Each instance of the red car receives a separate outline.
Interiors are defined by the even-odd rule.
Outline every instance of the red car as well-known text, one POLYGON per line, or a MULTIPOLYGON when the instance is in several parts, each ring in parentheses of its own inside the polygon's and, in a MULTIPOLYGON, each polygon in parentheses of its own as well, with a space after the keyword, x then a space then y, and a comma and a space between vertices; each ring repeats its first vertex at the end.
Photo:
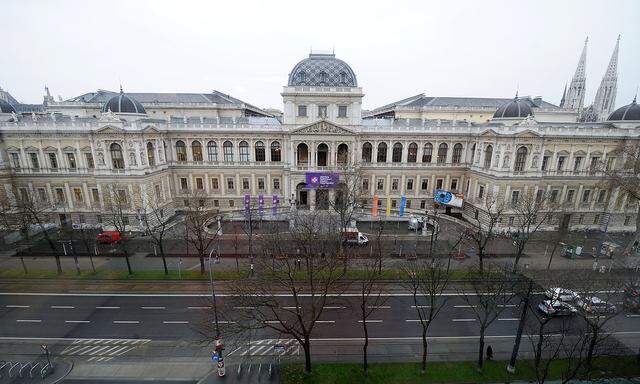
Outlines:
POLYGON ((116 243, 121 240, 121 236, 120 232, 116 231, 105 231, 99 234, 98 234, 96 238, 99 243, 104 244, 112 244, 116 243))

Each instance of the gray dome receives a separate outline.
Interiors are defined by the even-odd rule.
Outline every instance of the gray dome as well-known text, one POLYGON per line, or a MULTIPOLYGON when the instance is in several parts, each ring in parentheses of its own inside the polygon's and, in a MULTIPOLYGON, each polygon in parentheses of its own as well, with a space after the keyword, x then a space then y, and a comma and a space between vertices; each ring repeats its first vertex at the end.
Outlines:
POLYGON ((357 87, 357 82, 355 73, 348 64, 341 60, 336 58, 334 54, 317 54, 311 53, 308 58, 301 61, 294 67, 289 76, 288 83, 289 86, 326 86, 349 87, 357 87))
POLYGON ((106 112, 110 111, 114 113, 141 114, 147 114, 142 104, 133 98, 125 94, 121 89, 119 94, 109 99, 104 105, 101 112, 106 112))
POLYGON ((607 121, 636 121, 640 120, 640 105, 638 105, 636 101, 636 97, 634 97, 632 103, 625 106, 621 107, 616 110, 608 117, 607 121))
POLYGON ((504 104, 497 109, 492 118, 524 118, 530 115, 534 115, 531 107, 531 103, 526 99, 520 99, 516 96, 514 99, 504 104))
POLYGON ((14 107, 6 101, 2 99, 0 99, 0 113, 4 113, 8 114, 12 113, 16 113, 16 111, 14 107))

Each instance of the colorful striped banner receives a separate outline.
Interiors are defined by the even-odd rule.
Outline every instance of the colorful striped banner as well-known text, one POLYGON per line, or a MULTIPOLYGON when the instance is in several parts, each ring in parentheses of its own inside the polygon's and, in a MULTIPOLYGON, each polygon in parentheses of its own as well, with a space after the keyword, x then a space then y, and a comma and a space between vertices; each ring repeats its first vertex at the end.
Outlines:
POLYGON ((387 197, 386 214, 387 217, 390 217, 391 215, 391 198, 389 197, 387 197))
POLYGON ((378 195, 374 195, 373 200, 372 210, 371 213, 372 217, 377 217, 378 211, 378 202, 379 200, 378 195))
POLYGON ((402 217, 403 217, 407 200, 406 196, 403 195, 401 199, 401 201, 399 211, 399 216, 402 217))

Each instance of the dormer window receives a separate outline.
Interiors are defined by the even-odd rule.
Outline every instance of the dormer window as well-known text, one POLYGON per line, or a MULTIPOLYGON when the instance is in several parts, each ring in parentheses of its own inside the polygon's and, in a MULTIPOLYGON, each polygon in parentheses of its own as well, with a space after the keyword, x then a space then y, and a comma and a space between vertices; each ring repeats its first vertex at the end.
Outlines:
POLYGON ((328 81, 328 76, 326 72, 320 72, 320 83, 323 85, 327 83, 328 81))
POLYGON ((303 83, 306 82, 307 78, 307 76, 306 72, 302 71, 301 71, 298 76, 299 78, 299 82, 303 83))
POLYGON ((340 75, 340 81, 341 85, 346 85, 347 81, 347 74, 345 72, 341 72, 340 75))

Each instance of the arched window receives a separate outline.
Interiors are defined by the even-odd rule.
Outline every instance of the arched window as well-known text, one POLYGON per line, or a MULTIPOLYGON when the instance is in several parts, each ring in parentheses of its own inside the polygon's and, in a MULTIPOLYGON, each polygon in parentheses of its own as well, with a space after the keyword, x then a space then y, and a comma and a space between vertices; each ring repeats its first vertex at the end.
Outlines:
POLYGON ((266 160, 265 147, 263 142, 258 140, 255 144, 255 161, 258 162, 263 162, 266 160))
POLYGON ((180 140, 178 140, 175 145, 176 149, 176 153, 177 161, 180 162, 186 162, 187 160, 187 155, 186 146, 184 142, 180 140))
POLYGON ((383 142, 382 142, 378 144, 377 157, 377 162, 379 163, 386 162, 387 156, 387 144, 383 142))
POLYGON ((309 160, 308 159, 308 146, 304 143, 300 143, 297 147, 297 164, 300 165, 307 165, 309 160))
POLYGON ((492 145, 488 145, 485 149, 484 168, 488 169, 489 168, 491 167, 492 157, 493 150, 492 145))
POLYGON ((410 143, 408 147, 408 154, 407 161, 410 163, 415 163, 417 160, 417 155, 418 145, 415 143, 410 143))
POLYGON ((248 162, 249 160, 249 146, 248 142, 242 140, 239 144, 239 149, 240 161, 243 162, 248 162))
POLYGON ((447 161, 446 160, 448 149, 448 145, 445 143, 441 143, 438 148, 437 159, 437 163, 439 164, 443 164, 447 161))
POLYGON ((463 148, 462 144, 458 143, 456 143, 453 148, 452 161, 453 164, 460 164, 461 160, 462 152, 463 148))
POLYGON ((432 162, 432 158, 433 146, 431 143, 426 143, 423 148, 422 161, 424 163, 430 163, 432 162))
POLYGON ((328 158, 328 152, 329 150, 327 145, 323 143, 317 146, 317 166, 327 166, 328 158))
POLYGON ((212 140, 207 143, 207 147, 208 159, 210 161, 218 161, 218 153, 217 144, 216 142, 212 140))
POLYGON ((299 79, 297 80, 302 83, 306 82, 307 78, 307 75, 305 71, 300 71, 298 75, 299 79))
POLYGON ((223 151, 224 161, 227 162, 233 162, 234 160, 233 145, 230 141, 225 141, 223 144, 223 151))
POLYGON ((474 162, 476 148, 476 144, 474 143, 471 149, 471 153, 470 162, 472 165, 474 162))
POLYGON ((392 162, 396 163, 402 161, 402 153, 403 147, 401 143, 398 142, 394 144, 392 152, 392 162))
POLYGON ((193 161, 201 162, 203 159, 202 150, 202 146, 200 142, 196 140, 194 140, 191 145, 193 161))
POLYGON ((147 145, 147 157, 149 166, 154 166, 155 164, 155 151, 154 146, 152 142, 148 142, 147 145))
POLYGON ((371 143, 367 142, 365 142, 362 147, 362 162, 366 163, 370 163, 372 159, 372 147, 371 143))
POLYGON ((112 143, 110 146, 110 151, 112 162, 113 168, 116 169, 124 169, 124 159, 122 151, 122 147, 117 143, 112 143))
POLYGON ((528 151, 526 147, 522 146, 517 150, 516 154, 514 171, 517 172, 523 172, 525 167, 527 156, 528 151))
POLYGON ((281 147, 279 142, 274 140, 271 144, 271 161, 274 162, 280 162, 281 160, 281 147))
POLYGON ((337 164, 342 165, 347 164, 348 162, 349 153, 348 152, 348 148, 347 144, 343 143, 337 146, 337 154, 336 161, 337 159, 337 164))

